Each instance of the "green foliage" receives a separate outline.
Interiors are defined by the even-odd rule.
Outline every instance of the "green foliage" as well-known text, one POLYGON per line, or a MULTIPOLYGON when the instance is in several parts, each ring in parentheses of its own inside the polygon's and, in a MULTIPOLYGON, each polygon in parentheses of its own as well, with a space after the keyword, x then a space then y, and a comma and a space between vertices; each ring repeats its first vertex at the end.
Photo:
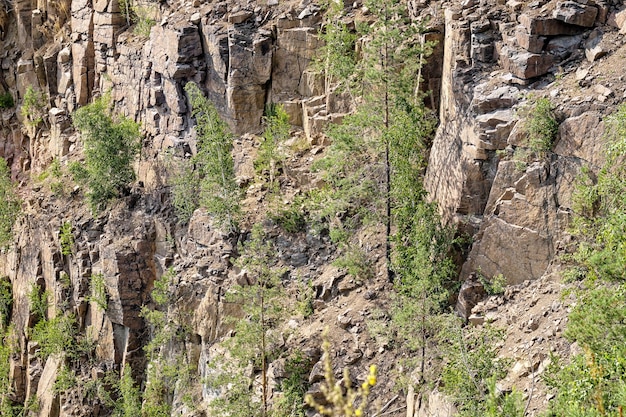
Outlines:
POLYGON ((154 8, 144 6, 134 5, 132 8, 133 16, 133 20, 135 24, 134 28, 133 33, 137 35, 145 38, 149 38, 152 27, 156 24, 156 22, 153 17, 155 11, 154 8))
POLYGON ((108 301, 106 283, 103 274, 99 273, 100 274, 92 274, 90 280, 90 294, 87 298, 88 301, 95 303, 98 307, 104 311, 107 309, 108 301))
POLYGON ((73 117, 74 124, 81 133, 85 146, 85 164, 82 170, 71 165, 70 170, 77 180, 84 179, 89 188, 87 196, 89 204, 93 212, 99 212, 110 200, 119 196, 121 192, 135 177, 132 164, 140 149, 140 129, 137 123, 125 117, 113 118, 110 111, 110 97, 106 95, 99 98, 92 103, 77 110, 73 117))
POLYGON ((287 376, 280 384, 280 389, 282 393, 272 410, 275 417, 305 417, 304 402, 304 398, 308 388, 308 378, 312 365, 308 359, 297 349, 286 359, 285 370, 287 376))
POLYGON ((40 320, 33 329, 32 335, 32 339, 38 343, 40 348, 37 354, 45 360, 51 355, 64 353, 68 356, 73 356, 77 353, 76 346, 76 339, 77 333, 75 316, 71 315, 58 316, 49 320, 40 320))
POLYGON ((63 393, 75 387, 78 383, 76 375, 72 369, 67 366, 63 366, 58 373, 52 389, 54 394, 63 393))
POLYGON ((0 333, 0 415, 8 417, 16 417, 21 415, 21 407, 13 403, 12 398, 13 391, 10 378, 10 363, 11 357, 15 352, 15 344, 14 329, 11 325, 7 330, 3 329, 0 333))
POLYGON ((21 113, 28 125, 35 126, 39 125, 44 119, 47 103, 47 97, 43 92, 36 90, 31 86, 28 86, 25 92, 21 109, 21 113))
POLYGON ((355 246, 347 246, 344 253, 332 263, 335 266, 346 270, 349 275, 362 282, 373 278, 374 274, 373 266, 367 255, 362 248, 355 246))
POLYGON ((151 293, 151 297, 154 302, 159 306, 163 307, 167 307, 170 297, 169 288, 172 281, 175 278, 176 274, 172 266, 164 274, 154 282, 154 287, 151 293))
POLYGON ((524 118, 524 128, 528 136, 528 145, 535 153, 543 154, 551 149, 557 134, 559 125, 554 116, 554 106, 548 98, 539 98, 529 108, 522 111, 524 118))
POLYGON ((296 204, 291 206, 279 209, 268 214, 269 219, 279 225, 286 233, 298 233, 306 230, 306 217, 303 212, 302 206, 296 204))
POLYGON ((496 295, 503 294, 506 287, 507 282, 505 277, 501 274, 496 275, 490 279, 486 278, 481 274, 479 274, 479 278, 481 283, 482 283, 485 290, 488 295, 496 295))
POLYGON ((62 255, 72 255, 72 248, 74 244, 74 240, 72 232, 72 226, 71 222, 64 222, 61 227, 59 234, 59 239, 61 250, 62 255))
POLYGON ((284 153, 280 149, 281 144, 289 138, 290 131, 290 127, 288 115, 282 105, 271 104, 267 107, 266 112, 265 123, 266 127, 262 137, 262 141, 258 149, 257 156, 254 162, 254 166, 256 173, 268 181, 270 190, 276 191, 277 186, 276 179, 284 161, 284 153))
POLYGON ((485 406, 485 417, 524 417, 525 413, 525 408, 523 404, 523 398, 521 393, 513 388, 512 393, 503 393, 498 396, 498 390, 496 387, 496 379, 492 377, 488 382, 488 393, 485 406))
POLYGON ((2 277, 4 278, 0 278, 0 334, 4 332, 9 323, 10 318, 11 316, 13 303, 12 284, 6 277, 2 277))
POLYGON ((235 181, 234 170, 234 163, 232 155, 232 137, 226 124, 221 119, 214 106, 203 94, 199 87, 195 83, 191 82, 184 86, 192 109, 192 114, 196 121, 197 145, 197 153, 181 167, 173 182, 173 202, 180 220, 187 221, 191 216, 197 205, 204 207, 224 226, 228 228, 236 228, 237 217, 239 212, 240 191, 235 181))
POLYGON ((0 94, 0 109, 6 109, 14 107, 15 103, 13 97, 10 92, 7 92, 0 94))
POLYGON ((0 247, 5 247, 11 242, 13 235, 12 236, 13 227, 21 211, 21 205, 18 197, 16 193, 12 182, 10 178, 10 171, 5 160, 0 157, 0 247))
POLYGON ((626 284, 587 288, 578 293, 578 302, 570 315, 565 335, 571 342, 576 341, 585 352, 576 356, 567 364, 563 364, 556 358, 552 357, 552 362, 544 377, 547 385, 556 391, 556 396, 550 405, 549 416, 621 416, 621 411, 626 405, 626 377, 626 284))
POLYGON ((199 182, 198 173, 186 164, 180 164, 172 176, 171 183, 172 204, 179 220, 183 223, 188 223, 196 209, 200 207, 199 182))
POLYGON ((132 378, 132 370, 129 364, 125 364, 122 371, 122 376, 119 383, 120 398, 115 415, 117 417, 136 417, 141 416, 141 397, 139 389, 136 386, 132 378))
POLYGON ((279 355, 280 335, 277 329, 285 313, 287 297, 281 281, 284 270, 275 266, 275 247, 261 226, 257 224, 251 230, 250 237, 240 248, 241 257, 237 260, 237 264, 246 274, 251 284, 232 288, 226 295, 226 301, 240 304, 244 317, 231 317, 235 327, 235 335, 224 342, 231 356, 228 360, 215 361, 216 375, 212 383, 222 387, 229 386, 218 399, 211 403, 211 409, 217 416, 238 415, 245 410, 252 412, 256 409, 251 415, 262 415, 257 410, 263 410, 263 416, 268 412, 269 402, 267 371, 268 363, 279 355), (254 375, 248 375, 241 372, 250 364, 261 371, 261 398, 259 404, 255 394, 256 389, 254 375), (241 409, 243 403, 249 404, 241 409))
MULTIPOLYGON (((449 316, 441 329, 439 339, 445 342, 440 345, 443 349, 443 355, 446 361, 441 372, 441 379, 443 383, 443 391, 456 403, 460 416, 470 417, 486 415, 489 408, 494 412, 494 399, 490 397, 496 393, 492 390, 490 395, 489 385, 502 378, 506 375, 506 364, 497 358, 496 342, 502 339, 503 332, 490 327, 477 327, 463 328, 461 319, 455 316, 449 316)), ((510 401, 516 401, 512 397, 510 401)))
POLYGON ((49 306, 51 293, 48 290, 42 291, 41 287, 36 284, 32 284, 30 289, 27 295, 28 297, 31 314, 34 314, 37 318, 37 320, 45 320, 47 316, 47 311, 49 306))
POLYGON ((348 26, 342 19, 344 11, 342 2, 329 1, 325 15, 325 21, 321 28, 319 35, 324 44, 317 59, 317 69, 324 72, 325 78, 325 84, 327 88, 336 83, 340 89, 350 90, 355 80, 354 76, 357 64, 355 46, 357 35, 349 30, 348 26))

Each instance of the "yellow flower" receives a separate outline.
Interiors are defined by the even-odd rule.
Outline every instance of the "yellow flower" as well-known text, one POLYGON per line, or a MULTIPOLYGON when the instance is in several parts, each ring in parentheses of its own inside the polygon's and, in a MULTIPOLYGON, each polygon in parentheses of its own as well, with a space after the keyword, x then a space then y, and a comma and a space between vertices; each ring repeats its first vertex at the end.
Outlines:
POLYGON ((355 409, 355 416, 357 417, 361 417, 362 415, 363 414, 361 409, 357 409, 356 411, 355 409))

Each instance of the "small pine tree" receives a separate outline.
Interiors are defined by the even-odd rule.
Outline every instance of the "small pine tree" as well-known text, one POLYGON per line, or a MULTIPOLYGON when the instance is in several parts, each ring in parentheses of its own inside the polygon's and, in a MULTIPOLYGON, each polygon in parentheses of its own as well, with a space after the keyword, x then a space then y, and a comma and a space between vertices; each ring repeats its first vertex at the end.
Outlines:
POLYGON ((258 403, 260 416, 269 416, 269 392, 267 370, 270 359, 276 355, 277 335, 275 331, 284 315, 286 295, 281 280, 284 270, 273 266, 276 250, 260 225, 255 225, 252 229, 250 238, 241 248, 242 256, 238 259, 238 264, 251 280, 250 285, 234 287, 227 296, 227 300, 240 305, 244 313, 244 318, 233 318, 235 322, 235 335, 225 342, 234 361, 230 363, 221 363, 217 366, 224 371, 219 382, 222 386, 227 383, 240 388, 236 390, 225 390, 223 397, 212 404, 212 409, 219 415, 226 416, 239 407, 241 401, 247 401, 252 407, 256 402, 254 391, 254 375, 251 380, 242 375, 242 370, 250 364, 261 371, 261 399, 258 403))
POLYGON ((182 172, 184 181, 192 181, 199 185, 193 189, 181 189, 182 181, 175 181, 176 186, 174 193, 177 210, 183 219, 187 218, 195 205, 195 195, 199 205, 206 208, 221 224, 230 229, 236 228, 239 206, 240 192, 235 180, 234 162, 232 155, 232 137, 226 124, 220 117, 215 107, 204 95, 196 83, 191 82, 184 86, 192 109, 192 115, 196 120, 197 146, 197 153, 192 157, 190 164, 193 169, 183 166, 182 172))

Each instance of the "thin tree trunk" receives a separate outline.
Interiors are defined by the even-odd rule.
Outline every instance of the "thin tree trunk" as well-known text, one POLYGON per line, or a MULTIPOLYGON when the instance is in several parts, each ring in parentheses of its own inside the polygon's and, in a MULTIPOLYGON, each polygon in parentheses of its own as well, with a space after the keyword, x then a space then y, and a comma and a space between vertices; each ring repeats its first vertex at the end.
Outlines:
POLYGON ((264 301, 263 290, 261 290, 260 297, 260 304, 261 308, 260 312, 262 339, 262 394, 263 412, 262 416, 266 417, 268 408, 267 405, 267 379, 266 346, 265 324, 264 317, 264 301))

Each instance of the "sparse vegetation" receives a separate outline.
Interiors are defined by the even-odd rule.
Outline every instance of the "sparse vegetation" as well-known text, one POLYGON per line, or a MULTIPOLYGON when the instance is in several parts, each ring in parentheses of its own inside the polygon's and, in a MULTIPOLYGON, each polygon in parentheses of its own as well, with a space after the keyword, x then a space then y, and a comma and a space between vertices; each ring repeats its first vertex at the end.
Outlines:
POLYGON ((90 279, 90 289, 91 295, 87 297, 88 301, 95 303, 98 307, 104 311, 107 309, 108 303, 107 291, 105 282, 104 275, 100 273, 101 274, 93 274, 90 279))
POLYGON ((71 222, 64 222, 61 227, 59 234, 59 241, 61 248, 61 253, 66 256, 72 254, 72 248, 74 244, 74 240, 72 230, 73 228, 71 222))
POLYGON ((186 222, 198 206, 206 208, 216 219, 220 224, 228 229, 236 229, 239 210, 240 191, 235 181, 234 172, 234 164, 232 154, 232 137, 226 124, 221 119, 214 106, 203 94, 199 87, 191 81, 185 87, 196 123, 197 141, 197 153, 190 159, 181 164, 178 176, 173 182, 173 204, 181 221, 186 222))
POLYGON ((16 193, 12 182, 10 178, 10 171, 5 160, 0 157, 0 247, 6 247, 11 241, 13 237, 13 227, 21 211, 21 205, 18 197, 16 193))
POLYGON ((14 101, 13 97, 10 92, 7 92, 0 94, 0 109, 6 109, 14 107, 14 101))
POLYGON ((626 330, 626 255, 626 238, 624 232, 626 221, 626 181, 626 169, 623 162, 626 157, 626 106, 622 105, 614 115, 607 120, 607 132, 608 146, 606 163, 597 176, 595 184, 589 171, 584 171, 574 199, 576 211, 573 233, 578 237, 578 248, 568 260, 573 264, 568 276, 570 280, 582 280, 574 293, 577 301, 569 317, 565 335, 570 341, 575 342, 582 348, 583 353, 575 356, 567 364, 555 357, 544 379, 556 394, 547 415, 551 417, 572 416, 622 416, 626 407, 626 330))
POLYGON ((36 126, 43 122, 46 113, 47 101, 46 95, 40 91, 36 90, 31 86, 28 86, 25 92, 21 109, 21 113, 28 125, 36 126))
POLYGON ((554 106, 548 98, 538 98, 528 108, 522 111, 524 119, 524 128, 528 136, 528 147, 537 154, 542 155, 551 149, 557 134, 559 125, 554 116, 554 106))

